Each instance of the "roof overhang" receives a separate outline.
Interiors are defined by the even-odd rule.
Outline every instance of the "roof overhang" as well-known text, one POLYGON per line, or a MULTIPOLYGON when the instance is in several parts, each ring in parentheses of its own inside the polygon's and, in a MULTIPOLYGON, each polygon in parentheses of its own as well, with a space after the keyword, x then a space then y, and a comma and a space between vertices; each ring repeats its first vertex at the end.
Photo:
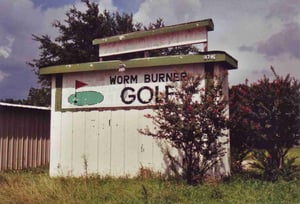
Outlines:
POLYGON ((126 66, 126 69, 139 68, 147 68, 165 66, 173 66, 194 64, 205 63, 222 63, 228 69, 237 69, 238 61, 223 51, 210 51, 208 52, 203 52, 199 54, 191 55, 182 55, 166 56, 158 57, 142 58, 134 59, 123 61, 118 60, 108 61, 92 62, 76 64, 72 64, 53 66, 42 68, 38 72, 42 75, 46 75, 59 74, 81 72, 99 71, 108 70, 115 70, 120 68, 120 66, 126 66))

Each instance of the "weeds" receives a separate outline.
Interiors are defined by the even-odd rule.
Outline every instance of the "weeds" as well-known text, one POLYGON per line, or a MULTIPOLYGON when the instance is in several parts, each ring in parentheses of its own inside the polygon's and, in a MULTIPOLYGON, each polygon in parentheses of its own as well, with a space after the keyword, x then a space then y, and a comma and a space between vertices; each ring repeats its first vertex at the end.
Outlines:
MULTIPOLYGON (((16 171, 0 172, 0 203, 300 203, 300 181, 299 177, 289 180, 280 179, 274 182, 270 182, 262 180, 262 174, 258 171, 250 171, 236 174, 224 181, 206 180, 203 184, 195 186, 187 185, 186 181, 173 177, 169 177, 156 173, 142 166, 139 175, 135 178, 122 178, 102 177, 98 175, 84 175, 80 178, 68 177, 50 178, 48 174, 48 168, 43 168, 20 171, 16 171)), ((291 171, 285 171, 286 176, 291 176, 291 171)), ((293 162, 285 164, 290 166, 293 162)), ((87 161, 85 168, 87 171, 87 161)))
POLYGON ((27 171, 23 172, 10 172, 0 173, 1 186, 0 191, 0 197, 1 203, 218 203, 222 202, 227 203, 280 203, 284 202, 289 203, 300 203, 300 180, 285 181, 281 180, 273 183, 264 181, 257 179, 253 173, 235 175, 229 180, 225 182, 209 182, 196 186, 189 186, 185 182, 170 178, 166 179, 158 176, 143 178, 139 177, 135 178, 116 178, 94 176, 75 178, 68 177, 64 178, 50 178, 46 171, 34 172, 27 171))

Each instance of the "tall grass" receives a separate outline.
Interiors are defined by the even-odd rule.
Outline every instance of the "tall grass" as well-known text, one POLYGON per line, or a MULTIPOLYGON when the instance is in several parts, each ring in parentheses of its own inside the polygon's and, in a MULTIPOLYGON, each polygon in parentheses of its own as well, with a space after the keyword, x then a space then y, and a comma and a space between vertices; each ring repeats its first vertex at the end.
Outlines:
MULTIPOLYGON (((90 176, 86 175, 81 178, 73 178, 69 177, 61 178, 50 178, 48 174, 48 168, 23 171, 0 172, 0 203, 300 203, 300 179, 295 179, 291 181, 286 181, 280 180, 276 182, 269 182, 256 179, 255 174, 251 173, 246 173, 233 176, 224 182, 208 181, 201 185, 195 186, 189 186, 183 181, 176 179, 166 179, 160 175, 153 174, 153 172, 141 172, 141 176, 132 179, 126 178, 114 178, 95 176, 90 176)), ((289 152, 289 156, 300 156, 300 148, 294 148, 289 152)))
POLYGON ((46 171, 7 172, 0 174, 0 202, 3 203, 300 203, 300 180, 295 180, 287 182, 281 181, 274 183, 262 181, 246 175, 235 175, 230 180, 223 182, 206 182, 205 184, 197 186, 189 186, 185 182, 171 179, 166 180, 162 177, 156 177, 144 178, 140 177, 132 179, 124 178, 113 179, 113 178, 88 177, 76 178, 50 178, 46 171))

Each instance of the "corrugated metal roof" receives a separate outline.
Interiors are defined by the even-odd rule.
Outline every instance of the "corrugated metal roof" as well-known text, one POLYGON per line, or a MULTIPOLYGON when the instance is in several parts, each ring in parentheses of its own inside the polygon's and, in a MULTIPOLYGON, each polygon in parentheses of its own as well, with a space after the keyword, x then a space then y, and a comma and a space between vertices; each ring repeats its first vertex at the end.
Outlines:
POLYGON ((15 104, 1 102, 0 101, 0 106, 16 107, 21 108, 33 109, 46 110, 50 110, 50 107, 33 106, 29 105, 15 104))

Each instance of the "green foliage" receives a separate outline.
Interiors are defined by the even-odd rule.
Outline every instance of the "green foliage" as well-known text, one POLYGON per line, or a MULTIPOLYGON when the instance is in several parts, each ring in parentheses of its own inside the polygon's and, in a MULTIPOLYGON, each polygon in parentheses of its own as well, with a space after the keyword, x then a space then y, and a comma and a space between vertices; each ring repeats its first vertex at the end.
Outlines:
POLYGON ((136 31, 141 29, 141 24, 134 24, 132 14, 130 14, 115 12, 112 13, 106 10, 101 13, 99 11, 99 4, 86 0, 82 0, 85 4, 88 10, 82 12, 75 7, 71 8, 66 14, 67 19, 63 22, 57 21, 53 22, 53 27, 59 30, 59 36, 53 40, 47 35, 38 36, 36 35, 32 35, 34 40, 40 43, 39 49, 41 51, 39 59, 35 59, 30 63, 34 67, 39 68, 47 66, 63 64, 69 64, 87 62, 99 60, 98 53, 98 46, 92 44, 92 41, 97 38, 101 38, 136 31))
POLYGON ((141 133, 161 139, 166 141, 179 151, 179 157, 174 156, 165 151, 171 163, 169 164, 173 170, 178 169, 182 170, 182 176, 186 179, 189 184, 196 184, 202 182, 208 171, 220 161, 225 152, 223 146, 227 142, 226 137, 227 135, 225 131, 227 127, 226 108, 226 102, 222 95, 222 82, 214 86, 206 87, 206 90, 201 89, 201 84, 205 79, 200 76, 188 75, 179 83, 173 82, 174 92, 171 97, 166 96, 161 98, 157 103, 156 113, 153 115, 146 115, 146 117, 151 119, 157 128, 157 131, 150 131, 149 129, 141 130, 141 133), (219 138, 223 138, 222 142, 219 138))
POLYGON ((271 67, 276 79, 271 80, 265 76, 256 83, 249 85, 240 85, 231 89, 231 102, 230 106, 231 110, 231 146, 235 159, 240 161, 245 157, 239 155, 245 154, 255 149, 259 149, 269 155, 269 158, 264 158, 262 153, 255 154, 255 158, 261 163, 261 168, 264 168, 264 174, 270 174, 265 176, 271 179, 277 179, 280 174, 284 169, 287 153, 292 147, 299 144, 300 138, 300 85, 299 81, 289 75, 285 77, 278 76, 275 72, 271 67), (233 101, 238 99, 238 101, 233 101))
MULTIPOLYGON (((69 10, 66 14, 66 18, 64 22, 56 21, 51 25, 58 30, 59 34, 55 39, 51 39, 51 37, 47 35, 38 36, 34 34, 33 36, 33 40, 39 42, 40 57, 27 63, 33 67, 37 75, 39 68, 55 65, 81 63, 95 61, 99 61, 98 50, 99 52, 99 46, 92 44, 92 41, 97 38, 102 38, 141 30, 142 26, 140 23, 134 24, 132 14, 121 13, 117 12, 110 12, 106 10, 100 13, 98 4, 90 1, 91 0, 80 0, 85 3, 87 10, 83 12, 74 7, 69 10)), ((35 104, 45 101, 45 105, 50 104, 50 93, 44 93, 44 91, 50 89, 50 82, 48 77, 39 76, 39 82, 42 88, 39 90, 32 88, 28 96, 30 103, 35 104)), ((135 57, 133 56, 139 54, 130 54, 120 57, 125 59, 135 57)), ((155 22, 152 26, 156 26, 155 22)))
POLYGON ((256 150, 254 153, 254 158, 255 156, 256 161, 252 166, 262 171, 262 177, 264 180, 273 181, 273 182, 281 178, 288 181, 292 180, 298 177, 299 179, 300 166, 296 164, 295 163, 296 157, 285 157, 281 168, 275 168, 272 164, 272 156, 265 151, 260 150, 256 150))
POLYGON ((28 96, 26 102, 27 104, 37 106, 50 106, 51 102, 50 103, 51 94, 50 89, 49 87, 33 88, 34 87, 30 88, 28 96))

